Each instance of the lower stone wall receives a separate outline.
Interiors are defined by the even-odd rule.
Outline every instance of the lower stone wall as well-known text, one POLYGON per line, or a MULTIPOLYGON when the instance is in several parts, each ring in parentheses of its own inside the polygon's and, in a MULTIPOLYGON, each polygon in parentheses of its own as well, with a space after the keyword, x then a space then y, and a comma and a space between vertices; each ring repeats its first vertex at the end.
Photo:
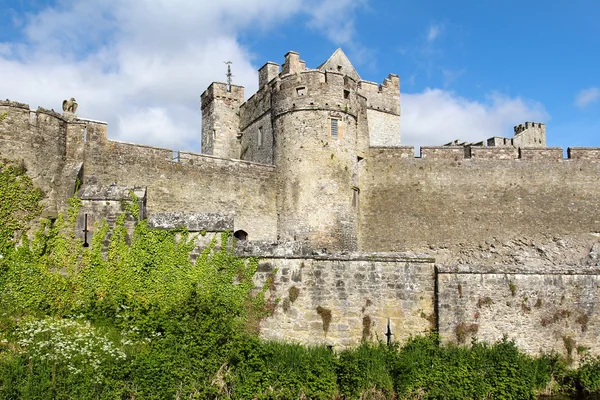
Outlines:
POLYGON ((379 257, 375 256, 337 258, 271 258, 262 260, 254 282, 261 288, 271 275, 274 279, 269 295, 274 299, 280 299, 272 316, 261 323, 261 336, 265 339, 297 342, 307 344, 326 344, 338 348, 358 345, 363 340, 385 340, 389 318, 393 340, 404 342, 411 336, 427 332, 434 326, 434 265, 432 259, 379 257))
POLYGON ((474 337, 483 342, 494 343, 505 336, 530 355, 555 352, 571 358, 576 364, 584 353, 600 355, 600 270, 596 267, 518 267, 514 266, 484 267, 478 266, 434 267, 431 259, 422 258, 382 257, 363 255, 342 257, 318 256, 311 258, 262 258, 255 279, 256 287, 262 287, 273 276, 268 295, 276 304, 273 315, 260 323, 262 339, 296 342, 306 344, 325 344, 340 349, 357 345, 362 341, 386 340, 388 318, 393 340, 403 343, 412 335, 424 334, 438 327, 442 341, 468 345, 474 337))
POLYGON ((469 343, 475 335, 479 341, 490 342, 498 341, 505 335, 527 353, 535 355, 544 352, 556 351, 577 361, 586 349, 593 354, 600 354, 600 271, 597 267, 521 268, 505 266, 501 268, 462 266, 449 268, 438 267, 438 290, 439 332, 443 341, 469 343))

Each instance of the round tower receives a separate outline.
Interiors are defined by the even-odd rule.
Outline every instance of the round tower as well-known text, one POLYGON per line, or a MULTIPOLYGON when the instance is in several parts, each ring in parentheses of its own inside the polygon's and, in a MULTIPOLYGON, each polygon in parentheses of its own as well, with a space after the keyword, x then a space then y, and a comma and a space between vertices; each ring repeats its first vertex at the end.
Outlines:
POLYGON ((357 250, 357 211, 359 204, 359 189, 355 177, 358 163, 357 150, 357 140, 359 136, 359 116, 364 106, 365 98, 356 94, 357 82, 343 73, 335 71, 303 70, 303 66, 293 65, 300 62, 296 53, 288 53, 280 79, 272 82, 272 106, 273 130, 276 134, 274 146, 274 159, 279 179, 278 208, 278 231, 280 241, 300 241, 315 249, 324 249, 328 251, 357 250))

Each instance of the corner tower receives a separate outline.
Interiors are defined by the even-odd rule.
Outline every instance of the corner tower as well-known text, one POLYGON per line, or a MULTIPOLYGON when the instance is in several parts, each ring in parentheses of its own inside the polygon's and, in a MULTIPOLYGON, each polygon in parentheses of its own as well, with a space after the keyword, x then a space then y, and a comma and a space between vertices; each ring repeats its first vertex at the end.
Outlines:
POLYGON ((202 153, 212 155, 223 158, 228 158, 239 159, 241 147, 239 138, 240 120, 239 113, 240 107, 244 100, 244 87, 233 85, 229 86, 225 83, 213 82, 201 96, 202 124, 202 153))

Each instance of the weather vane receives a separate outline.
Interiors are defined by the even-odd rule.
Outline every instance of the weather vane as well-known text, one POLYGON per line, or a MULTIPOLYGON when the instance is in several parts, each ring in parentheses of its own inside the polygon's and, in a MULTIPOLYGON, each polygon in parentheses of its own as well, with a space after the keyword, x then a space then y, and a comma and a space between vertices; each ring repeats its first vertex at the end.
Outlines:
POLYGON ((231 66, 232 62, 230 61, 224 61, 225 64, 227 64, 227 75, 226 73, 227 81, 227 91, 231 91, 231 87, 233 75, 231 71, 231 66))

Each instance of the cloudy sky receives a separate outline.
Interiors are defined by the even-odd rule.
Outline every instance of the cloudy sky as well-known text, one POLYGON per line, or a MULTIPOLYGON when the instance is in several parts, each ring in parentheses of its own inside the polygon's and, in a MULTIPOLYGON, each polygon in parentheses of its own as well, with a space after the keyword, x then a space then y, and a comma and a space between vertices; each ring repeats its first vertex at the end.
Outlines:
POLYGON ((506 0, 500 1, 448 0, 211 0, 0 0, 0 97, 58 110, 64 98, 75 97, 79 104, 78 116, 109 122, 109 138, 199 152, 201 126, 199 96, 212 81, 224 81, 226 68, 222 61, 233 61, 234 83, 245 86, 247 98, 257 89, 257 69, 267 61, 282 63, 287 50, 297 50, 310 68, 318 66, 338 47, 343 47, 363 79, 380 82, 391 72, 400 75, 402 96, 402 141, 406 144, 422 145, 441 144, 454 139, 479 140, 496 135, 511 136, 513 126, 526 120, 546 122, 549 146, 600 146, 600 3, 595 0, 506 0))

